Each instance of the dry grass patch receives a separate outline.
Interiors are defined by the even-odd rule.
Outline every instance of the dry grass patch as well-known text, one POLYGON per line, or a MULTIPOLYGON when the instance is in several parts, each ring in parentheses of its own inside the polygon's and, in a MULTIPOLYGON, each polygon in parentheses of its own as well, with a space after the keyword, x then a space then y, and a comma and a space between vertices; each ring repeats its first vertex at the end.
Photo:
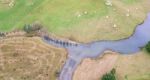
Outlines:
POLYGON ((56 48, 48 45, 41 41, 41 39, 37 37, 28 38, 26 37, 10 37, 12 38, 8 38, 0 40, 0 76, 0 80, 56 80, 57 77, 56 72, 59 72, 63 65, 66 59, 66 51, 63 49, 56 48))
POLYGON ((118 59, 115 64, 116 71, 118 79, 119 80, 150 80, 150 63, 149 65, 150 60, 150 56, 144 52, 139 52, 139 53, 132 55, 125 55, 127 56, 120 55, 118 59))
POLYGON ((113 54, 107 54, 102 57, 95 60, 96 59, 84 59, 81 64, 81 66, 80 64, 74 74, 73 79, 74 80, 99 80, 101 76, 102 77, 106 72, 110 72, 108 71, 112 70, 114 64, 118 56, 119 55, 113 54))
POLYGON ((150 58, 149 54, 147 54, 144 52, 138 52, 138 53, 130 55, 111 54, 107 54, 100 58, 96 59, 84 59, 83 61, 78 67, 74 74, 73 79, 74 80, 100 80, 100 79, 104 74, 108 72, 113 68, 117 69, 116 70, 116 76, 117 80, 150 80, 150 66, 149 61, 150 63, 150 58))

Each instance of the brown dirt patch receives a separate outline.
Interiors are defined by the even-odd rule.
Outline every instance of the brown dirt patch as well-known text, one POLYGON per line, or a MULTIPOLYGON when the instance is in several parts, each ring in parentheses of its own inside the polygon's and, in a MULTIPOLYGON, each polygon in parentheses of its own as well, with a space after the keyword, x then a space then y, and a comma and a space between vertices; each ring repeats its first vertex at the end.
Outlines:
POLYGON ((63 66, 66 59, 66 55, 67 55, 65 50, 59 48, 53 47, 45 43, 38 37, 11 37, 9 38, 1 39, 0 42, 0 80, 56 80, 57 76, 56 77, 56 72, 59 72, 62 67, 63 66))
POLYGON ((117 54, 107 54, 105 55, 101 58, 95 60, 93 59, 84 59, 82 63, 81 62, 81 66, 80 64, 75 72, 74 77, 73 75, 73 80, 97 80, 103 75, 107 72, 111 70, 112 69, 115 62, 118 56, 117 54))

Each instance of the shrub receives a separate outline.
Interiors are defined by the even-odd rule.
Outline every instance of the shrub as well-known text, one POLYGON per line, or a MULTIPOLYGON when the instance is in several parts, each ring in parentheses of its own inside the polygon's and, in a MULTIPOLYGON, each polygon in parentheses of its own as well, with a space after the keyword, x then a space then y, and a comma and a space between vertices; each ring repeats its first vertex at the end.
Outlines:
POLYGON ((4 33, 0 32, 0 37, 4 37, 6 35, 4 33))
POLYGON ((150 40, 145 47, 146 50, 149 54, 150 52, 150 40))
POLYGON ((32 26, 28 24, 25 24, 23 30, 28 33, 32 31, 32 27, 31 29, 32 26))
POLYGON ((30 33, 35 32, 41 29, 42 27, 42 25, 40 24, 25 24, 23 30, 28 33, 30 33))
POLYGON ((105 73, 107 74, 103 75, 101 80, 116 80, 115 73, 116 73, 115 69, 113 69, 109 72, 111 73, 105 73))

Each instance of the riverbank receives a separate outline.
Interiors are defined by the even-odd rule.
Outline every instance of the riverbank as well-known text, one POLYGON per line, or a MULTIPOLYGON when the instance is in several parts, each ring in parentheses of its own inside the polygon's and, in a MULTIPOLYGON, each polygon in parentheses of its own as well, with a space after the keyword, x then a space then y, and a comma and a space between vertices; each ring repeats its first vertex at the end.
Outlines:
POLYGON ((113 68, 117 69, 116 70, 116 74, 117 80, 149 80, 150 78, 149 71, 150 73, 150 64, 148 64, 150 60, 150 55, 143 51, 141 51, 135 54, 129 55, 120 55, 119 53, 111 52, 105 52, 105 54, 102 58, 100 55, 100 57, 96 59, 92 59, 88 58, 84 59, 79 65, 75 71, 74 75, 73 76, 73 80, 100 80, 100 79, 104 74, 108 72, 113 68))
POLYGON ((100 80, 100 76, 101 77, 106 73, 110 71, 113 67, 115 63, 118 58, 119 54, 114 52, 108 51, 110 52, 106 52, 105 50, 104 55, 101 55, 95 59, 87 58, 86 58, 81 61, 81 65, 80 63, 74 73, 73 78, 73 80, 100 80))

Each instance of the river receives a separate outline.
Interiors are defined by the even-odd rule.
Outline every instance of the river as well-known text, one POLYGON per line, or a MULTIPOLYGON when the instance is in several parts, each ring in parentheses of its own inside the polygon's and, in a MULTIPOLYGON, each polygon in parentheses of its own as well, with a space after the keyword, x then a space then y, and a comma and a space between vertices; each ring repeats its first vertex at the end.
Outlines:
POLYGON ((49 36, 44 36, 42 37, 43 41, 51 45, 62 48, 66 48, 69 54, 68 53, 68 58, 64 65, 60 75, 59 80, 72 80, 72 77, 75 70, 82 60, 86 58, 95 58, 99 56, 106 50, 111 50, 117 52, 121 54, 130 54, 138 52, 143 47, 150 41, 150 12, 147 16, 147 17, 144 22, 136 27, 132 35, 129 37, 119 40, 104 40, 96 41, 85 44, 74 44, 68 43, 58 40, 54 40, 48 37, 49 36))

